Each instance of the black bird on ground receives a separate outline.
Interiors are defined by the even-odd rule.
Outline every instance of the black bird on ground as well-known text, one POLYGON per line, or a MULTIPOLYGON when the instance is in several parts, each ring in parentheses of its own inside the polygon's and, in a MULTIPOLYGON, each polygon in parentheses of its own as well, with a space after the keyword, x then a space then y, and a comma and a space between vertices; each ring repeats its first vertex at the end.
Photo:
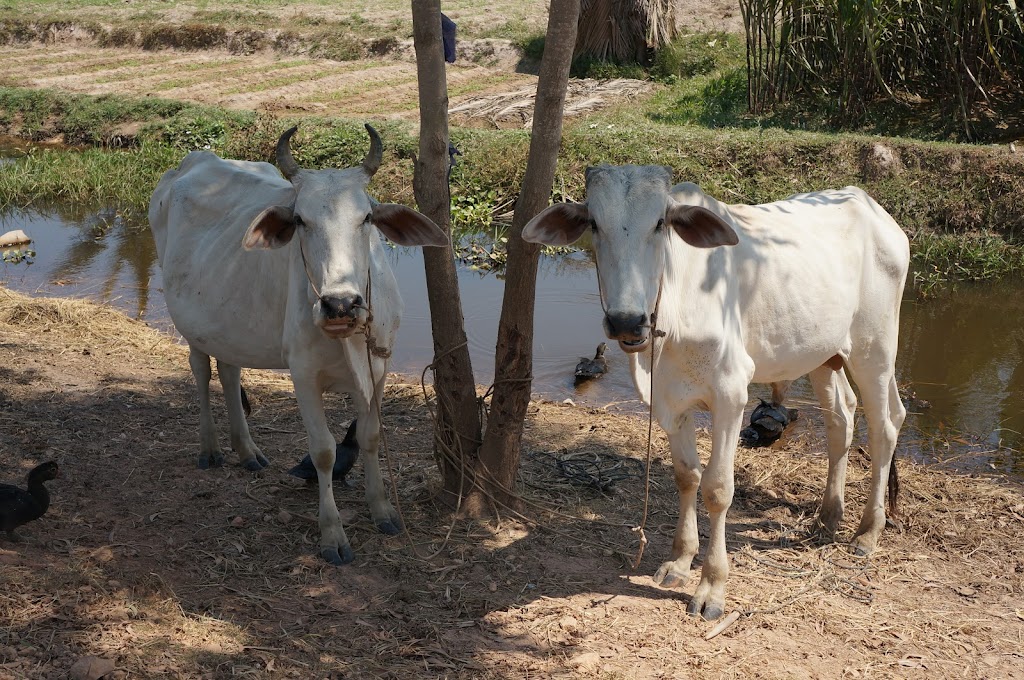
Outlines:
POLYGON ((789 409, 780 404, 774 404, 761 399, 759 404, 751 414, 749 426, 740 431, 741 444, 748 447, 766 447, 778 440, 788 424, 798 419, 798 411, 794 409, 789 409))
POLYGON ((581 357, 575 369, 575 381, 579 382, 599 377, 608 371, 608 362, 604 355, 607 348, 606 343, 602 342, 598 345, 594 358, 581 357))
MULTIPOLYGON (((352 468, 359 454, 359 447, 356 437, 356 420, 353 420, 349 427, 343 440, 336 445, 336 459, 334 464, 332 478, 334 482, 345 481, 345 477, 352 468)), ((308 453, 298 465, 289 470, 289 474, 310 481, 317 481, 317 471, 308 453)))
POLYGON ((48 461, 32 469, 27 476, 27 489, 22 489, 14 485, 0 484, 0 529, 6 532, 10 540, 15 541, 22 540, 15 530, 19 527, 43 516, 49 507, 50 497, 44 483, 59 476, 59 467, 56 462, 48 461))

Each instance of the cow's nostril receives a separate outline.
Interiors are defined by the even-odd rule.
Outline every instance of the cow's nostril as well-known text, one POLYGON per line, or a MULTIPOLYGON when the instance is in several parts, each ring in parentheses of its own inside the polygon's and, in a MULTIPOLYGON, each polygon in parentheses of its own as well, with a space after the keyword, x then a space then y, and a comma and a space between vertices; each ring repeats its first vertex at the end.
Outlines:
POLYGON ((333 319, 344 316, 355 316, 357 309, 363 306, 363 299, 361 295, 349 295, 347 296, 323 296, 321 299, 321 305, 324 316, 329 319, 333 319))
POLYGON ((646 314, 638 314, 626 312, 609 312, 606 316, 606 321, 610 334, 613 338, 634 337, 638 338, 643 336, 643 327, 647 319, 646 314))
POLYGON ((321 308, 323 315, 329 319, 335 318, 338 316, 339 302, 340 302, 337 298, 331 297, 321 297, 321 308))

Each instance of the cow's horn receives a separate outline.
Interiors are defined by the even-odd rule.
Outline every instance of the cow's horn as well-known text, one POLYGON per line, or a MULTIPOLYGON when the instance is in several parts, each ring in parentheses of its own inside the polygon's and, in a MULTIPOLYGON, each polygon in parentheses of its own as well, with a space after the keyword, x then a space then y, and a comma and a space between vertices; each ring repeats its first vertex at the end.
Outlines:
POLYGON ((372 177, 376 172, 380 166, 382 160, 383 150, 382 140, 376 130, 370 124, 365 124, 365 128, 370 136, 371 144, 370 149, 361 164, 368 176, 372 177))
POLYGON ((282 134, 278 141, 276 148, 276 160, 278 166, 286 178, 290 180, 300 169, 293 157, 290 148, 290 139, 297 130, 297 126, 294 126, 282 134))

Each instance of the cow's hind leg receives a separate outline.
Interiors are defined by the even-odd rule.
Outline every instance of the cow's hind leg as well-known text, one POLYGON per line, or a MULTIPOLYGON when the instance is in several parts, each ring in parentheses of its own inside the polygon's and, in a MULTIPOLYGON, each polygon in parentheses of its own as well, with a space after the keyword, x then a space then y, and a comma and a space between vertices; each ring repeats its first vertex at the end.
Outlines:
POLYGON ((388 499, 383 480, 378 455, 381 437, 380 406, 385 381, 383 377, 378 383, 372 403, 365 400, 361 395, 353 394, 358 411, 357 418, 356 438, 358 442, 365 475, 365 490, 366 498, 374 524, 383 534, 396 535, 402 531, 402 523, 399 515, 388 499))
POLYGON ((203 470, 213 466, 223 465, 224 457, 218 446, 215 424, 211 409, 209 388, 212 375, 210 356, 190 346, 189 363, 196 382, 200 412, 200 451, 197 461, 197 466, 203 470))
POLYGON ((852 356, 849 363, 852 374, 859 388, 867 421, 869 446, 872 463, 871 486, 860 524, 851 545, 851 549, 859 555, 868 555, 874 550, 885 525, 885 493, 897 437, 906 415, 906 411, 899 397, 894 371, 895 350, 889 355, 880 348, 873 357, 871 353, 860 356, 852 356))
POLYGON ((854 432, 854 417, 857 399, 843 370, 836 371, 826 365, 813 370, 808 376, 821 407, 825 424, 829 465, 826 485, 817 525, 817 529, 822 538, 829 542, 833 541, 844 514, 844 499, 848 454, 854 432))
POLYGON ((696 499, 701 480, 702 468, 698 454, 692 411, 688 410, 679 418, 679 428, 669 436, 676 484, 679 496, 679 517, 672 547, 671 560, 663 563, 654 575, 654 582, 666 588, 682 585, 689 575, 692 561, 699 548, 699 541, 696 512, 696 499))
POLYGON ((321 556, 330 563, 339 566, 352 561, 354 556, 342 524, 333 491, 332 478, 336 452, 336 442, 329 429, 325 413, 322 392, 315 378, 306 380, 292 373, 296 399, 308 437, 309 453, 317 472, 319 499, 319 524, 321 532, 321 556))
POLYGON ((220 381, 222 386, 230 424, 230 436, 232 448, 238 453, 241 466, 251 471, 257 471, 269 465, 269 461, 262 453, 251 438, 245 415, 240 380, 241 371, 240 367, 218 360, 217 364, 220 381))

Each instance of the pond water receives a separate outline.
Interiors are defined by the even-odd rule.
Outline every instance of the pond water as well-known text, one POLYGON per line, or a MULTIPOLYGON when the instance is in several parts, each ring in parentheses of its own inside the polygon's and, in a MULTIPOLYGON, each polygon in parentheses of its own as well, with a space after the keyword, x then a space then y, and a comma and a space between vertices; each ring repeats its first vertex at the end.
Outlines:
MULTIPOLYGON (((908 290, 902 312, 898 378, 902 387, 916 394, 900 445, 914 455, 956 460, 963 468, 1024 474, 1024 328, 1024 281, 964 286, 931 300, 920 300, 908 290)), ((79 296, 116 305, 131 316, 166 330, 173 330, 161 293, 162 284, 153 242, 146 224, 129 224, 116 209, 78 210, 65 207, 48 210, 8 210, 0 214, 0 233, 21 228, 33 239, 34 262, 0 263, 0 282, 14 290, 37 295, 79 296)), ((543 257, 538 282, 533 393, 555 400, 572 398, 576 403, 622 411, 641 410, 628 375, 626 356, 613 344, 608 351, 610 370, 602 379, 575 387, 572 372, 581 355, 591 355, 602 338, 601 311, 593 267, 584 253, 556 259, 543 257)), ((391 256, 406 307, 391 370, 417 378, 431 359, 432 345, 421 254, 418 249, 396 249, 391 256)), ((490 382, 503 283, 499 277, 463 268, 459 278, 472 359, 478 382, 490 382)), ((792 405, 813 409, 813 396, 805 379, 791 389, 792 405)), ((768 396, 768 390, 754 385, 750 396, 768 396)))

